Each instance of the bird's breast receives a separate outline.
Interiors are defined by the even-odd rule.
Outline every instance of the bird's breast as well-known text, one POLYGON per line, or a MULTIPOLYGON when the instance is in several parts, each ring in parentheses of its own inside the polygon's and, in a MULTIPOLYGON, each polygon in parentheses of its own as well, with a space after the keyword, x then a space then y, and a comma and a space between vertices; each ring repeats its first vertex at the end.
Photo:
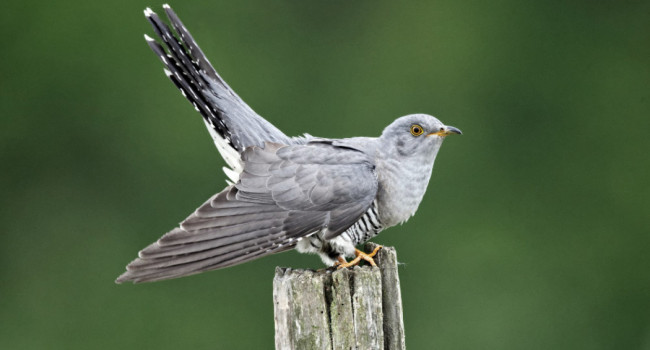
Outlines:
POLYGON ((404 222, 414 215, 424 196, 431 174, 433 166, 433 160, 427 161, 418 160, 414 161, 405 161, 402 159, 387 159, 379 162, 377 171, 379 184, 377 200, 381 222, 387 227, 393 226, 404 222))

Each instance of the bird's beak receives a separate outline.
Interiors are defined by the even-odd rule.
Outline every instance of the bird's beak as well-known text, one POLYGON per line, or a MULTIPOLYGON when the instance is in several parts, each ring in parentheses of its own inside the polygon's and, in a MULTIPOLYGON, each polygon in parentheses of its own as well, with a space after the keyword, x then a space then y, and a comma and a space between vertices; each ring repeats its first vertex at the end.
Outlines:
POLYGON ((427 134, 427 136, 431 136, 434 135, 438 136, 443 137, 447 136, 451 134, 462 134, 461 130, 455 127, 451 126, 444 126, 444 127, 439 130, 439 131, 427 134))

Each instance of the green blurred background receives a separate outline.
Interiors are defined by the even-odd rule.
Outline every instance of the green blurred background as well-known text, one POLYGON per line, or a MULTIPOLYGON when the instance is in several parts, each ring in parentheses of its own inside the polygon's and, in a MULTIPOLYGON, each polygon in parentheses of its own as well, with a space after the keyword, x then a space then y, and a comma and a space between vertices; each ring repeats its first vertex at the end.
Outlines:
MULTIPOLYGON (((324 137, 375 136, 398 115, 426 112, 464 130, 464 136, 448 138, 439 155, 429 189, 417 215, 406 224, 384 232, 374 241, 399 248, 407 343, 413 349, 650 349, 650 169, 648 132, 650 128, 650 1, 436 1, 415 3, 364 1, 256 1, 171 2, 222 76, 258 112, 291 136, 307 132, 324 137)), ((289 252, 228 269, 176 280, 144 285, 115 285, 113 281, 140 249, 170 229, 225 184, 221 161, 198 115, 163 74, 161 64, 143 41, 142 33, 153 33, 141 11, 148 5, 161 14, 161 4, 139 1, 28 1, 3 3, 1 18, 0 113, 1 212, 0 261, 0 349, 272 349, 273 341, 272 279, 275 265, 320 268, 319 258, 289 252)))

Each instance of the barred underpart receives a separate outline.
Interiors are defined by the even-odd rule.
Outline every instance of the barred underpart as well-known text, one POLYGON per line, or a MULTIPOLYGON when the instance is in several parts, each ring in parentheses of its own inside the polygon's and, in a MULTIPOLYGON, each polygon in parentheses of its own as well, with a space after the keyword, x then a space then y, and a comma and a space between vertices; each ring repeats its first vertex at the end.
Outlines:
POLYGON ((296 249, 302 253, 314 253, 319 255, 325 264, 330 266, 337 262, 338 257, 353 257, 355 252, 355 246, 364 243, 379 234, 384 228, 380 221, 377 206, 377 201, 375 200, 372 205, 356 222, 340 235, 331 239, 325 239, 323 233, 313 235, 298 243, 296 249))
POLYGON ((377 235, 383 228, 381 223, 378 218, 379 216, 377 210, 377 201, 375 200, 372 205, 364 215, 352 226, 341 235, 346 236, 353 242, 354 245, 358 245, 364 243, 377 235))

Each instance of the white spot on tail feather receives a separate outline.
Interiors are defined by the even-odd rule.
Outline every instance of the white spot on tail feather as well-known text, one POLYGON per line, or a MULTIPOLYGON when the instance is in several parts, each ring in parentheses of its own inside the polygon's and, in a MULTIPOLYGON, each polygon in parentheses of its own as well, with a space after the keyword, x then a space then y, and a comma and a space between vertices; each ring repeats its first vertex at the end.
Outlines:
POLYGON ((240 173, 237 172, 227 167, 223 167, 222 169, 226 175, 231 181, 226 181, 228 182, 232 182, 236 183, 238 181, 240 173))
POLYGON ((231 146, 210 124, 206 119, 203 119, 209 132, 212 137, 215 144, 222 157, 231 169, 224 167, 224 172, 232 183, 237 183, 243 168, 241 157, 238 151, 231 146))

